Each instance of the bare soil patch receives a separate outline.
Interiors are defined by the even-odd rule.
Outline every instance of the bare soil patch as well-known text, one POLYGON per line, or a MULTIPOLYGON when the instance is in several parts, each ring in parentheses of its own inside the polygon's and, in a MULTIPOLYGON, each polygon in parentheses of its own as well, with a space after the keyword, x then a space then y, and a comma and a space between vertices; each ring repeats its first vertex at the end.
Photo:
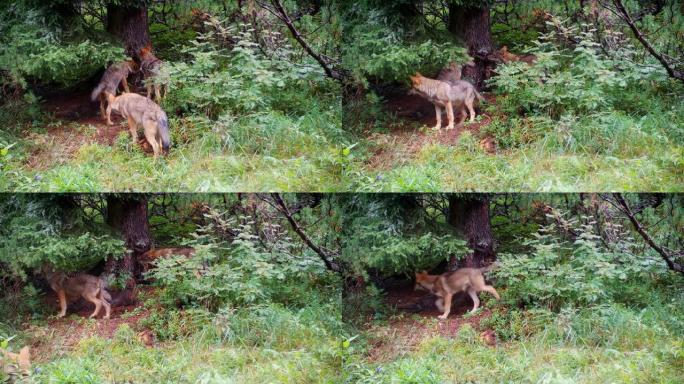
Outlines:
MULTIPOLYGON (((123 125, 124 119, 119 115, 113 112, 112 117, 113 126, 107 125, 99 114, 99 101, 91 102, 89 91, 79 91, 72 93, 50 97, 43 104, 43 110, 56 121, 47 128, 45 133, 31 133, 26 138, 33 143, 34 148, 26 163, 27 167, 37 170, 45 170, 55 165, 64 163, 71 159, 81 146, 94 143, 102 145, 113 146, 120 132, 127 131, 128 127, 123 125)), ((151 148, 144 138, 138 139, 138 145, 147 153, 152 153, 151 148)))
MULTIPOLYGON (((410 161, 424 147, 431 144, 450 145, 456 145, 460 136, 466 130, 478 136, 481 128, 491 122, 491 116, 480 109, 476 111, 478 116, 483 116, 482 120, 472 123, 466 123, 449 130, 444 129, 448 123, 445 113, 442 117, 442 128, 438 131, 432 129, 436 123, 436 118, 433 104, 417 95, 397 94, 386 97, 384 108, 387 113, 393 113, 400 119, 399 123, 389 128, 389 133, 375 133, 370 136, 370 140, 375 142, 377 148, 367 162, 368 168, 376 170, 385 170, 395 167, 403 162, 410 161)), ((481 144, 487 152, 493 153, 492 138, 483 138, 481 144)), ((496 97, 489 95, 483 95, 488 103, 494 103, 496 97)), ((455 118, 456 122, 460 121, 461 115, 457 114, 455 118)))
POLYGON ((369 330, 373 337, 372 341, 373 346, 369 352, 369 360, 375 362, 390 361, 413 350, 425 339, 437 336, 448 338, 454 338, 462 326, 468 324, 483 335, 492 331, 480 328, 480 322, 491 315, 491 310, 481 306, 476 314, 464 317, 472 308, 472 300, 465 294, 455 295, 449 317, 443 321, 437 318, 441 313, 434 304, 436 297, 424 291, 415 291, 411 282, 407 282, 386 289, 385 303, 396 309, 399 315, 392 318, 389 323, 381 326, 374 326, 369 330))

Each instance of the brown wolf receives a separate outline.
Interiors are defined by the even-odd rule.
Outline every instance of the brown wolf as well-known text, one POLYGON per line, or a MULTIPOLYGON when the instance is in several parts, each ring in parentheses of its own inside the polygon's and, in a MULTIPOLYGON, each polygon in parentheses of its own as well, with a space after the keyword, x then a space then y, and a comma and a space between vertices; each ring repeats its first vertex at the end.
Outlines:
POLYGON ((491 286, 486 284, 484 278, 483 273, 494 268, 494 264, 483 268, 462 268, 455 271, 449 272, 439 275, 429 275, 426 271, 415 273, 416 282, 415 289, 422 289, 430 292, 438 297, 435 304, 439 310, 445 312, 438 317, 445 320, 450 313, 452 298, 455 293, 462 292, 467 292, 474 303, 471 313, 478 309, 480 302, 477 294, 482 291, 486 291, 492 294, 498 299, 500 298, 496 290, 491 286))
POLYGON ((187 247, 185 248, 162 248, 152 249, 144 253, 139 257, 139 261, 142 266, 142 272, 144 273, 148 272, 154 262, 161 258, 165 258, 174 255, 179 255, 184 256, 189 258, 193 256, 195 252, 194 248, 187 247))
POLYGON ((170 146, 170 140, 167 115, 155 102, 148 98, 134 93, 127 93, 117 96, 107 93, 109 103, 106 113, 109 118, 112 110, 116 111, 128 120, 129 129, 134 145, 137 140, 137 129, 139 125, 142 125, 146 139, 152 147, 155 159, 163 151, 167 154, 170 146))
POLYGON ((0 366, 2 366, 5 373, 9 375, 24 375, 29 374, 31 369, 30 352, 30 348, 27 346, 21 349, 19 353, 14 353, 0 349, 0 366))
POLYGON ((139 54, 141 61, 140 67, 144 75, 147 92, 147 97, 150 98, 152 94, 152 90, 154 89, 155 96, 155 100, 160 100, 164 98, 168 90, 168 86, 163 78, 161 71, 163 65, 163 61, 154 55, 151 50, 151 46, 147 46, 142 48, 139 54))
POLYGON ((138 64, 133 61, 124 61, 122 62, 114 63, 106 70, 98 84, 91 94, 91 100, 94 101, 99 98, 100 102, 100 110, 102 118, 105 119, 108 125, 112 125, 109 115, 106 115, 105 108, 105 104, 107 101, 106 93, 117 95, 116 94, 120 84, 123 85, 124 92, 128 93, 130 90, 127 81, 128 74, 137 72, 139 68, 138 64))
POLYGON ((112 300, 111 296, 106 289, 106 284, 104 280, 95 276, 83 273, 78 273, 70 275, 60 272, 55 272, 51 270, 47 270, 46 275, 49 285, 57 294, 59 299, 61 311, 59 317, 66 317, 67 306, 68 300, 81 297, 95 305, 95 310, 90 318, 96 317, 104 306, 106 314, 104 318, 109 320, 111 313, 111 307, 110 303, 112 300))
POLYGON ((412 91, 429 100, 435 106, 435 110, 437 122, 434 128, 438 130, 441 128, 441 108, 445 108, 447 113, 448 121, 447 130, 454 128, 454 108, 457 108, 462 114, 462 120, 457 124, 462 124, 467 115, 466 110, 466 106, 470 114, 470 122, 474 122, 475 112, 473 106, 475 99, 483 100, 482 96, 478 93, 473 85, 463 80, 458 80, 450 83, 425 77, 418 73, 410 77, 412 84, 412 91))

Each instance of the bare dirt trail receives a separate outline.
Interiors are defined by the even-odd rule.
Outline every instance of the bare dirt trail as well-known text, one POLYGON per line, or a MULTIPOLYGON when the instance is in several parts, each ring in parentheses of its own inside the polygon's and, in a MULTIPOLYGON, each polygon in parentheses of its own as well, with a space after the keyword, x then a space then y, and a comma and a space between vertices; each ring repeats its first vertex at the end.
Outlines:
MULTIPOLYGON (((368 168, 376 170, 381 170, 393 168, 401 161, 413 158, 423 147, 433 144, 448 146, 456 145, 461 134, 467 130, 478 137, 480 129, 490 123, 492 119, 488 113, 483 113, 482 108, 477 111, 477 116, 482 116, 482 120, 458 126, 450 130, 445 129, 447 122, 446 113, 442 117, 442 128, 438 131, 432 130, 436 123, 436 118, 433 104, 417 95, 397 94, 388 96, 383 106, 384 110, 388 113, 394 114, 400 119, 401 123, 390 128, 388 133, 371 135, 370 139, 377 143, 378 148, 367 162, 368 168)), ((479 144, 489 153, 494 153, 493 139, 485 138, 479 144)), ((483 95, 489 104, 495 103, 495 97, 490 95, 483 95)), ((461 115, 457 114, 455 118, 457 123, 461 115)))
POLYGON ((385 303, 389 306, 395 308, 401 316, 389 319, 388 324, 371 329, 370 333, 374 335, 369 356, 370 361, 380 362, 393 360, 400 354, 410 351, 419 345, 423 340, 436 336, 447 338, 453 338, 457 336, 460 328, 467 324, 478 332, 484 343, 491 346, 497 345, 492 330, 484 329, 480 326, 480 322, 491 315, 491 309, 482 306, 474 315, 465 316, 472 308, 473 303, 466 294, 455 295, 449 317, 444 320, 438 320, 438 316, 442 314, 434 304, 436 297, 424 291, 416 291, 411 281, 386 288, 385 303))
MULTIPOLYGON (((25 138, 34 144, 34 150, 28 158, 26 164, 28 168, 36 170, 44 170, 71 159, 82 146, 88 144, 96 144, 112 146, 115 142, 120 132, 126 132, 128 128, 124 124, 124 119, 119 115, 113 112, 112 117, 113 126, 107 125, 99 114, 99 101, 94 102, 90 101, 90 91, 82 91, 49 97, 42 103, 42 110, 54 120, 46 129, 47 133, 31 133, 25 138)), ((138 141, 138 145, 147 153, 151 153, 151 147, 144 139, 138 141)))

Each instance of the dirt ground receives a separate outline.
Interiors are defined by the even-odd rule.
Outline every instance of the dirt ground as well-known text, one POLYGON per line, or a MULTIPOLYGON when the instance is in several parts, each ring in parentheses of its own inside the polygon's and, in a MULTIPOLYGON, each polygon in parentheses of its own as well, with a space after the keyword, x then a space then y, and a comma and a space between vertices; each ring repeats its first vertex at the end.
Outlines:
MULTIPOLYGON (((124 119, 119 115, 113 112, 112 117, 113 125, 108 126, 100 116, 99 107, 99 101, 91 102, 89 91, 79 91, 74 93, 52 96, 44 101, 42 108, 44 112, 52 116, 55 121, 46 128, 47 133, 33 133, 25 138, 32 143, 34 148, 26 163, 27 167, 37 170, 44 170, 67 161, 72 158, 81 146, 94 143, 112 146, 121 131, 127 132, 128 128, 123 125, 124 119)), ((138 145, 147 153, 152 153, 151 148, 144 139, 138 139, 138 145)))
MULTIPOLYGON (((97 319, 92 320, 88 319, 94 310, 94 306, 81 299, 69 304, 66 318, 50 317, 45 324, 38 326, 30 326, 25 332, 31 336, 31 361, 40 362, 52 360, 56 354, 63 354, 75 347, 81 340, 95 336, 107 339, 113 338, 117 331, 122 325, 127 324, 132 330, 138 330, 138 323, 149 315, 151 311, 140 309, 141 302, 130 305, 112 306, 111 319, 103 319, 104 309, 97 319)), ((54 292, 49 292, 44 298, 44 303, 57 315, 59 311, 58 299, 54 292)), ((155 344, 154 337, 150 330, 143 330, 136 333, 138 338, 149 347, 155 344)), ((139 292, 153 291, 153 288, 138 286, 139 292)))
MULTIPOLYGON (((372 347, 368 357, 370 361, 379 362, 390 361, 414 349, 425 339, 436 336, 451 338, 455 337, 462 326, 468 324, 478 331, 483 342, 490 346, 495 346, 497 342, 493 331, 480 327, 481 319, 491 316, 491 310, 481 305, 479 310, 473 315, 464 316, 472 309, 473 304, 470 298, 465 294, 455 296, 449 317, 445 320, 440 320, 436 317, 442 314, 434 304, 436 297, 424 291, 415 291, 412 282, 408 281, 386 289, 385 303, 389 306, 396 309, 398 315, 390 318, 389 323, 381 326, 373 326, 369 331, 372 336, 372 347)), ((483 292, 480 296, 487 294, 483 292)))
MULTIPOLYGON (((479 137, 480 129, 491 122, 492 118, 488 113, 484 113, 482 108, 476 108, 476 116, 483 116, 481 120, 470 124, 466 118, 466 124, 458 126, 450 130, 445 129, 448 122, 445 112, 442 117, 442 128, 438 131, 432 129, 436 123, 436 118, 433 104, 419 96, 402 93, 397 93, 385 97, 384 110, 388 113, 395 114, 399 119, 400 123, 391 127, 388 133, 372 134, 369 139, 377 144, 377 149, 367 162, 368 168, 379 170, 394 168, 400 162, 410 160, 426 145, 437 144, 448 146, 457 144, 460 136, 466 130, 479 137)), ((480 140, 480 144, 487 153, 495 153, 494 139, 487 137, 480 140)), ((488 104, 494 103, 496 98, 492 95, 483 95, 488 104)), ((460 119, 461 115, 457 114, 454 118, 457 123, 460 119)))

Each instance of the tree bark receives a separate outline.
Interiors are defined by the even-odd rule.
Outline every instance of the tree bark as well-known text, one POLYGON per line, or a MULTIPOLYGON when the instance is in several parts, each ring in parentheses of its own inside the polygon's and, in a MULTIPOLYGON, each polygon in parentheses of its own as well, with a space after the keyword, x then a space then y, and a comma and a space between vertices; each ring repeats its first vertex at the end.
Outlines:
POLYGON ((105 273, 111 273, 124 274, 128 276, 125 289, 124 301, 130 302, 134 300, 135 295, 136 279, 138 272, 137 264, 138 256, 150 249, 152 243, 147 214, 147 199, 143 198, 115 195, 107 195, 107 224, 120 233, 129 251, 122 258, 115 260, 108 260, 105 267, 105 273))
POLYGON ((467 267, 480 267, 484 265, 486 261, 491 261, 495 260, 494 242, 489 215, 489 200, 485 197, 479 197, 475 198, 466 196, 450 195, 449 198, 448 223, 455 227, 456 231, 463 235, 466 238, 468 247, 472 250, 461 264, 455 256, 449 262, 449 271, 454 269, 459 265, 467 267))
POLYGON ((112 3, 107 3, 107 31, 122 40, 126 54, 130 56, 136 61, 140 61, 139 53, 142 48, 147 46, 151 46, 151 41, 149 35, 148 16, 147 7, 142 7, 128 6, 112 3))
POLYGON ((468 51, 469 55, 473 57, 475 66, 465 66, 463 70, 463 76, 471 78, 478 89, 482 87, 483 83, 489 76, 488 67, 493 64, 491 56, 494 50, 491 35, 489 8, 485 5, 479 6, 472 6, 458 5, 453 3, 449 5, 449 21, 448 28, 451 33, 464 42, 468 51))

